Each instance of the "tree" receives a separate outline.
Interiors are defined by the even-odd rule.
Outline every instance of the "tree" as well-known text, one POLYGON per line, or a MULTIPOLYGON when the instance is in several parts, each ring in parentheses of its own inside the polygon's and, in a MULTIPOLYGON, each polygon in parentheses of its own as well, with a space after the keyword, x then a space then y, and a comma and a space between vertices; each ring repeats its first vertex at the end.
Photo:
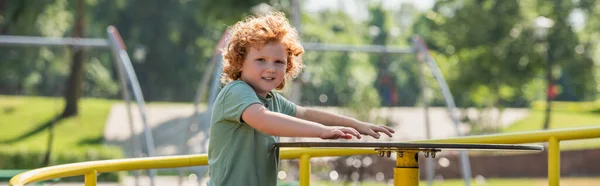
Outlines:
MULTIPOLYGON (((68 78, 65 92, 64 96, 65 100, 65 107, 61 116, 64 118, 76 115, 78 114, 78 101, 81 96, 83 80, 84 80, 84 48, 77 46, 72 46, 71 50, 73 54, 69 77, 68 78)), ((73 26, 73 38, 84 38, 84 30, 85 8, 86 6, 83 0, 77 0, 76 5, 76 10, 75 23, 73 26)))
POLYGON ((473 105, 481 107, 488 106, 500 106, 504 104, 513 102, 521 89, 519 88, 534 78, 542 63, 542 59, 533 50, 534 42, 531 29, 523 26, 524 17, 518 1, 499 1, 491 0, 473 1, 467 0, 465 1, 438 1, 432 10, 419 19, 415 25, 415 33, 422 35, 431 50, 436 51, 444 56, 451 65, 439 64, 448 68, 443 70, 453 93, 457 98, 457 103, 462 103, 463 106, 473 105), (481 99, 475 99, 479 95, 486 95, 481 99))
POLYGON ((593 87, 588 87, 587 82, 593 81, 593 61, 582 53, 575 50, 579 47, 583 47, 569 20, 570 16, 577 5, 572 1, 561 1, 555 0, 551 2, 538 1, 538 11, 540 15, 548 17, 554 21, 554 25, 550 29, 547 39, 548 44, 547 53, 547 70, 546 74, 547 90, 545 117, 543 125, 543 129, 550 129, 550 123, 551 103, 554 98, 550 95, 555 84, 555 79, 559 78, 568 81, 563 83, 570 89, 575 89, 578 95, 574 95, 580 100, 584 99, 587 92, 593 87))
MULTIPOLYGON (((538 79, 542 74, 546 74, 547 85, 553 85, 552 80, 558 78, 562 87, 571 87, 574 100, 582 100, 591 95, 595 95, 591 88, 593 74, 590 69, 594 69, 590 58, 576 53, 575 48, 581 48, 581 43, 567 19, 575 7, 572 1, 558 1, 554 2, 538 1, 530 1, 468 0, 458 1, 454 0, 436 1, 432 11, 425 13, 413 27, 416 33, 422 34, 430 49, 441 55, 442 61, 450 64, 440 64, 452 91, 457 97, 457 102, 463 106, 491 107, 520 106, 527 106, 530 101, 543 98, 547 91, 543 88, 536 86, 538 79), (544 40, 536 39, 531 23, 537 16, 545 16, 554 20, 556 24, 549 30, 547 54, 543 49, 546 44, 544 40), (546 66, 546 55, 551 65, 546 66), (546 70, 547 66, 557 70, 546 70)), ((566 98, 566 92, 560 92, 558 98, 566 98)), ((589 3, 587 0, 579 3, 589 3)))

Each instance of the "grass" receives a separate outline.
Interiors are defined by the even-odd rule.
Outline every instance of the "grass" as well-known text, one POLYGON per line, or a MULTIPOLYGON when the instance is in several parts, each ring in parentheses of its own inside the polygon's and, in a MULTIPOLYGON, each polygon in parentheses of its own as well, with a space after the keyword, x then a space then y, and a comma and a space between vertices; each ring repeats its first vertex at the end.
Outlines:
MULTIPOLYGON (((37 97, 7 96, 0 96, 0 127, 3 131, 0 135, 0 145, 31 149, 45 149, 48 137, 47 124, 55 117, 60 114, 64 106, 63 98, 37 97)), ((80 116, 67 118, 59 121, 54 125, 55 136, 54 147, 57 150, 63 150, 67 149, 101 144, 104 130, 104 126, 112 104, 118 101, 110 100, 83 98, 80 103, 80 116)))
MULTIPOLYGON (((527 179, 499 179, 491 178, 493 179, 477 180, 472 180, 471 185, 474 186, 505 186, 509 185, 514 186, 544 186, 548 185, 548 180, 543 178, 527 179)), ((560 185, 566 185, 589 186, 595 186, 600 185, 600 177, 588 177, 590 178, 583 177, 585 178, 561 178, 560 185)), ((439 186, 463 186, 464 184, 463 180, 452 179, 452 180, 434 181, 434 185, 439 186)), ((333 186, 352 185, 356 184, 344 184, 341 182, 334 182, 319 181, 310 184, 312 185, 319 186, 333 186)), ((359 185, 364 186, 388 186, 394 184, 383 183, 385 182, 363 182, 359 185)), ((427 180, 422 180, 419 182, 419 186, 427 186, 427 180)), ((282 185, 295 185, 293 184, 279 184, 282 185)))
MULTIPOLYGON (((552 111, 550 121, 550 129, 572 128, 577 127, 583 127, 600 126, 600 113, 591 110, 585 111, 586 110, 574 111, 556 109, 552 111)), ((545 112, 541 110, 533 109, 527 117, 513 124, 502 130, 503 133, 542 130, 545 112)), ((561 142, 561 150, 587 149, 596 148, 600 148, 600 138, 593 139, 575 140, 561 142)))
MULTIPOLYGON (((550 121, 550 128, 554 129, 580 127, 596 126, 600 125, 600 114, 592 112, 580 112, 558 111, 552 111, 550 121)), ((521 120, 514 123, 503 130, 503 132, 516 132, 538 130, 542 130, 545 113, 544 111, 532 110, 528 116, 521 120)))

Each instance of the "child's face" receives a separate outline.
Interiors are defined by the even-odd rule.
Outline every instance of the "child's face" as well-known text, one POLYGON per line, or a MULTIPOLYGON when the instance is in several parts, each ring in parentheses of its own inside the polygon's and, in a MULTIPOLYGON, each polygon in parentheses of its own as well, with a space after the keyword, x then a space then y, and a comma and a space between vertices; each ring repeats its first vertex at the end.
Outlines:
POLYGON ((287 52, 285 47, 279 42, 269 42, 260 48, 250 47, 247 55, 243 63, 241 79, 253 87, 253 88, 260 96, 266 97, 267 93, 280 85, 284 80, 287 64, 287 52))

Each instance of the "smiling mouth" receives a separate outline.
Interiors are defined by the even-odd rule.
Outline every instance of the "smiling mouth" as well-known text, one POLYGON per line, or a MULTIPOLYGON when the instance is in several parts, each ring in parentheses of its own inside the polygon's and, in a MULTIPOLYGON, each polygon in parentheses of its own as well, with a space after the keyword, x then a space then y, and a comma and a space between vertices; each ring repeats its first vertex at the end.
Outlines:
POLYGON ((270 78, 262 77, 262 79, 267 80, 274 80, 276 78, 270 78))

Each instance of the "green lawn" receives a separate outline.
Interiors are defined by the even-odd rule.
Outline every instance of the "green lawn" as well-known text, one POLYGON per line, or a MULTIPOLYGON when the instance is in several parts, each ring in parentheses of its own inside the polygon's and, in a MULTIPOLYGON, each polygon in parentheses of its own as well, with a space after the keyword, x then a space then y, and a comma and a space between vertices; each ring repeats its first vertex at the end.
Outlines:
MULTIPOLYGON (((0 145, 31 149, 45 149, 48 137, 48 122, 61 113, 64 106, 63 98, 35 97, 7 96, 0 96, 0 129, 2 129, 0 136, 0 145)), ((101 144, 104 130, 104 126, 112 104, 118 102, 111 100, 95 99, 83 98, 80 103, 80 116, 64 119, 56 123, 54 128, 55 134, 54 148, 58 150, 101 144)))
MULTIPOLYGON (((600 126, 600 114, 596 111, 579 111, 557 110, 553 110, 551 114, 550 125, 550 129, 572 128, 577 127, 583 127, 600 126)), ((543 125, 544 111, 540 110, 532 110, 528 116, 502 130, 503 133, 526 131, 541 130, 543 125)), ((600 138, 593 139, 565 141, 561 142, 561 150, 574 149, 579 149, 600 148, 600 138)))
MULTIPOLYGON (((588 112, 584 111, 584 112, 557 111, 556 111, 552 111, 550 119, 550 128, 553 129, 565 128, 580 127, 596 126, 600 126, 600 113, 588 112)), ((502 131, 505 132, 517 132, 524 131, 541 130, 543 126, 544 116, 545 112, 537 110, 531 110, 529 116, 509 126, 502 131)))

